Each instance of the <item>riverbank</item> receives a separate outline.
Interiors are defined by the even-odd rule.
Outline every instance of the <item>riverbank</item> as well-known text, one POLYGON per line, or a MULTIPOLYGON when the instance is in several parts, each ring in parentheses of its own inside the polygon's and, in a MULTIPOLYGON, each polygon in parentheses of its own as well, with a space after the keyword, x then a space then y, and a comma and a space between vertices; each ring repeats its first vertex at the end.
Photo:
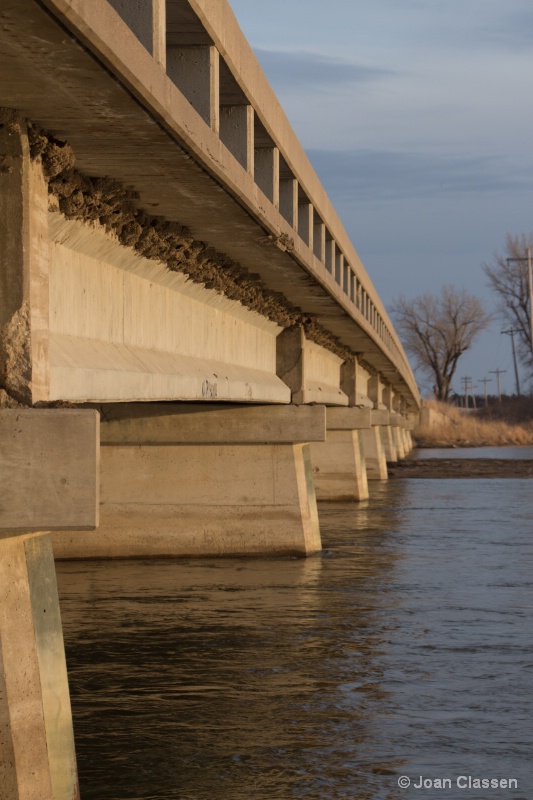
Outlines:
POLYGON ((432 423, 416 430, 413 437, 416 445, 420 447, 468 447, 501 446, 533 446, 533 400, 529 398, 519 398, 519 403, 511 401, 476 410, 472 409, 466 410, 443 403, 432 402, 425 405, 431 412, 432 423))
POLYGON ((394 479, 417 478, 441 479, 460 478, 533 478, 533 460, 478 458, 474 459, 454 458, 425 458, 415 457, 388 465, 389 478, 394 479))

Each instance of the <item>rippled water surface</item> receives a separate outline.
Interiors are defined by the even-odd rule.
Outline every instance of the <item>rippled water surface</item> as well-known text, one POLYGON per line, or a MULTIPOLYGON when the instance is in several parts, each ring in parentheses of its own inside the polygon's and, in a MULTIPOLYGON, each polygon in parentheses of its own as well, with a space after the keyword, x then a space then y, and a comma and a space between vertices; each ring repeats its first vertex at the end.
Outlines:
POLYGON ((58 570, 83 800, 304 800, 422 798, 533 799, 533 626, 532 622, 533 484, 526 480, 462 480, 413 480, 372 485, 373 497, 368 503, 320 506, 324 553, 306 560, 135 561, 59 563, 58 570), (519 789, 459 789, 456 776, 517 779, 519 789), (398 777, 452 780, 452 789, 399 788, 398 777))

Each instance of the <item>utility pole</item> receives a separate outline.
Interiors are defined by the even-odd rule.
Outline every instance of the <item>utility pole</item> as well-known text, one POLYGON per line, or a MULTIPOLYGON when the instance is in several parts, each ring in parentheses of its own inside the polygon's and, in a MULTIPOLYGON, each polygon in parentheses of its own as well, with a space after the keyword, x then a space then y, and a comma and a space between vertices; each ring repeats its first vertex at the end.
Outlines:
POLYGON ((477 411, 476 398, 475 391, 474 391, 477 385, 474 385, 471 381, 470 384, 470 388, 473 405, 473 409, 477 411))
POLYGON ((469 409, 469 404, 468 391, 469 385, 472 379, 471 376, 464 376, 460 379, 464 384, 464 398, 465 408, 469 409))
POLYGON ((506 259, 507 263, 514 261, 517 262, 527 262, 528 268, 528 277, 529 299, 530 345, 533 354, 533 282, 531 249, 527 248, 527 256, 524 258, 510 258, 506 259))
POLYGON ((511 336, 512 351, 514 367, 516 387, 516 392, 518 397, 520 397, 520 389, 519 376, 518 372, 516 354, 514 340, 514 334, 518 333, 518 329, 511 328, 507 330, 501 331, 502 334, 507 334, 511 336))
POLYGON ((493 371, 489 371, 491 375, 492 374, 496 374, 497 378, 497 385, 498 399, 500 403, 501 401, 501 396, 500 379, 500 375, 506 372, 506 370, 502 370, 498 369, 493 371))
POLYGON ((488 405, 488 400, 487 385, 489 381, 490 383, 492 379, 487 379, 485 376, 483 379, 479 379, 484 385, 484 387, 485 407, 489 406, 488 405))

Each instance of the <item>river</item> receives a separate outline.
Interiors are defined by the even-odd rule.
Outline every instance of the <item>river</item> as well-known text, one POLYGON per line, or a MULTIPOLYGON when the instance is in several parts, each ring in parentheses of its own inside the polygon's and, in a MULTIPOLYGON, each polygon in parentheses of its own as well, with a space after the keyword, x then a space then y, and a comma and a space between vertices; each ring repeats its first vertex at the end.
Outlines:
POLYGON ((59 562, 58 577, 70 680, 82 800, 409 800, 423 798, 530 800, 533 795, 531 751, 533 740, 533 483, 523 479, 409 480, 373 484, 369 502, 320 506, 324 553, 309 559, 59 562), (498 787, 476 788, 476 780, 494 780, 498 787))

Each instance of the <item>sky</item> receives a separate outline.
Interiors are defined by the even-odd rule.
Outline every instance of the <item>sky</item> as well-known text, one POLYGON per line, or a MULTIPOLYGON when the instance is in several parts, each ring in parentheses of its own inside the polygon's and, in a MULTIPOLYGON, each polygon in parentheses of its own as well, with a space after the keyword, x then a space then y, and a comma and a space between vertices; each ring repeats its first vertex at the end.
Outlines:
MULTIPOLYGON (((496 303, 481 267, 504 249, 506 234, 533 233, 533 5, 530 0, 270 0, 229 0, 238 21, 261 64, 386 307, 401 293, 409 298, 428 292, 437 294, 444 284, 455 284, 480 297, 491 311, 496 303)), ((510 337, 499 333, 506 326, 497 319, 460 360, 453 388, 461 390, 461 376, 471 376, 481 395, 485 376, 489 393, 496 393, 496 369, 507 370, 501 376, 501 390, 512 394, 515 385, 510 337)), ((420 381, 425 396, 431 387, 420 381)))

